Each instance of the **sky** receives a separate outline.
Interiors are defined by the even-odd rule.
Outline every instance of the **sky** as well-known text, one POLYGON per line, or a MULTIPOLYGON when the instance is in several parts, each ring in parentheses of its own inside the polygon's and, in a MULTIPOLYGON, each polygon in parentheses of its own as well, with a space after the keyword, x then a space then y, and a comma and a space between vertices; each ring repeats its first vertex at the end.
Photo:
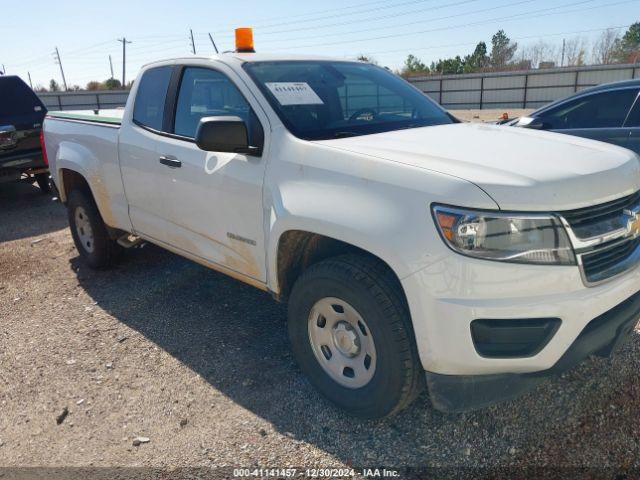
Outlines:
MULTIPOLYGON (((122 44, 116 40, 125 37, 133 43, 127 45, 127 81, 134 79, 141 65, 154 60, 191 54, 190 28, 194 33, 196 53, 208 55, 215 53, 207 33, 211 33, 220 51, 233 49, 233 32, 236 27, 253 26, 256 51, 324 55, 343 58, 355 58, 359 55, 371 56, 380 64, 395 69, 401 67, 408 54, 413 54, 428 64, 439 58, 470 53, 479 40, 490 43, 491 37, 499 28, 524 47, 541 40, 560 45, 563 38, 583 37, 589 45, 607 28, 614 27, 623 32, 626 26, 640 19, 640 0, 370 0, 307 2, 291 0, 245 0, 231 1, 203 0, 112 0, 108 2, 20 0, 20 8, 1 8, 0 25, 0 67, 27 80, 30 72, 33 86, 47 85, 52 78, 62 84, 61 73, 52 53, 58 47, 68 85, 85 86, 89 80, 104 80, 110 77, 109 54, 112 58, 115 78, 122 78, 122 44)), ((0 8, 4 3, 15 7, 15 2, 0 0, 0 8)))

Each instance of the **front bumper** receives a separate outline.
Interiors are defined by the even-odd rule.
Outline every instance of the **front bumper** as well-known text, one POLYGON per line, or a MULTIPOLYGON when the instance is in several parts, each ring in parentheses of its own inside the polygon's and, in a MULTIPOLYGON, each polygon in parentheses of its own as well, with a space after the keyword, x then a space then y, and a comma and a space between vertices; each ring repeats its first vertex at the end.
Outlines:
POLYGON ((429 266, 403 279, 402 283, 410 309, 420 359, 427 376, 427 384, 435 407, 444 411, 462 411, 481 407, 519 395, 550 375, 567 370, 591 355, 609 355, 633 329, 640 318, 640 266, 612 280, 593 287, 585 287, 578 267, 513 264, 472 259, 452 253, 438 258, 429 266), (514 324, 543 318, 560 319, 560 325, 542 349, 528 356, 504 358, 487 357, 479 354, 472 338, 472 321, 480 319, 501 319, 514 324))
POLYGON ((545 371, 555 366, 575 342, 590 321, 604 314, 633 296, 640 290, 640 266, 612 280, 594 287, 586 287, 576 266, 545 266, 513 264, 473 259, 452 253, 438 258, 429 266, 403 279, 402 283, 410 309, 420 359, 424 370, 434 374, 464 376, 507 374, 520 374, 545 371), (516 324, 521 319, 557 318, 561 320, 560 326, 545 346, 533 355, 513 358, 486 358, 477 353, 471 334, 471 323, 478 319, 506 319, 516 324))
POLYGON ((571 346, 551 368, 540 372, 517 374, 471 375, 443 375, 429 372, 425 374, 432 404, 439 410, 447 412, 459 412, 483 407, 515 397, 534 387, 544 379, 552 375, 561 373, 575 366, 591 355, 606 357, 611 355, 630 335, 640 318, 640 291, 624 302, 589 322, 571 346))

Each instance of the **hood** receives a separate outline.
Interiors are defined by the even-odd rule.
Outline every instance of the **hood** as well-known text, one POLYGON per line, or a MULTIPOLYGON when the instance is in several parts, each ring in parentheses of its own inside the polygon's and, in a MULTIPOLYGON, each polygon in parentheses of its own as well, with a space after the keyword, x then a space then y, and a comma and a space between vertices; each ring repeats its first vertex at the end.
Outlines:
POLYGON ((461 123, 456 124, 410 129, 318 142, 326 146, 361 154, 368 155, 465 179, 483 189, 504 210, 545 211, 561 211, 604 203, 640 190, 640 158, 629 150, 600 142, 561 134, 494 125, 461 123))

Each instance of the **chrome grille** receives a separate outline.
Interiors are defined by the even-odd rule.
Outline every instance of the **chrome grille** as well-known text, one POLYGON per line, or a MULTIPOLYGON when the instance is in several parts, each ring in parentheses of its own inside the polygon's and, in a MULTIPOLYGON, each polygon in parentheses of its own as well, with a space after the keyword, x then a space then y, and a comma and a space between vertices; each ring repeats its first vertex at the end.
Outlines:
POLYGON ((623 211, 627 209, 632 209, 640 205, 640 191, 632 195, 593 207, 589 207, 561 213, 562 216, 572 228, 573 232, 577 237, 582 239, 595 237, 625 227, 623 211))
POLYGON ((582 266, 585 276, 589 283, 597 283, 612 277, 627 270, 640 261, 640 237, 623 241, 611 246, 602 246, 593 252, 582 255, 582 266))
POLYGON ((638 213, 640 209, 640 191, 629 196, 599 205, 561 213, 560 214, 574 246, 585 284, 594 285, 612 278, 631 269, 640 264, 640 233, 637 229, 638 213))

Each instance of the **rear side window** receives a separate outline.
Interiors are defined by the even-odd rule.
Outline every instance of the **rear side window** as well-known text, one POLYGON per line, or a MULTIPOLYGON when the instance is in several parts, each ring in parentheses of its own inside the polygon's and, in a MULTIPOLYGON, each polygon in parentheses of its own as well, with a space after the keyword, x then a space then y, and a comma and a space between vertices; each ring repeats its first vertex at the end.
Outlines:
POLYGON ((45 110, 43 105, 35 94, 19 77, 12 76, 10 77, 0 77, 0 117, 9 117, 15 115, 20 115, 33 114, 39 112, 44 113, 45 110))
POLYGON ((539 118, 551 129, 572 129, 595 128, 617 128, 621 127, 638 93, 638 89, 625 89, 621 90, 598 93, 573 100, 544 113, 539 118))
POLYGON ((234 116, 239 117, 247 124, 248 138, 250 145, 258 146, 262 145, 264 140, 264 132, 259 120, 245 98, 232 81, 223 73, 210 69, 194 67, 188 67, 184 71, 178 95, 175 118, 174 133, 185 137, 194 138, 200 121, 203 117, 214 116, 234 116))
POLYGON ((160 131, 163 129, 163 122, 166 97, 173 69, 172 65, 150 69, 143 74, 137 92, 134 106, 133 119, 135 123, 160 131))

